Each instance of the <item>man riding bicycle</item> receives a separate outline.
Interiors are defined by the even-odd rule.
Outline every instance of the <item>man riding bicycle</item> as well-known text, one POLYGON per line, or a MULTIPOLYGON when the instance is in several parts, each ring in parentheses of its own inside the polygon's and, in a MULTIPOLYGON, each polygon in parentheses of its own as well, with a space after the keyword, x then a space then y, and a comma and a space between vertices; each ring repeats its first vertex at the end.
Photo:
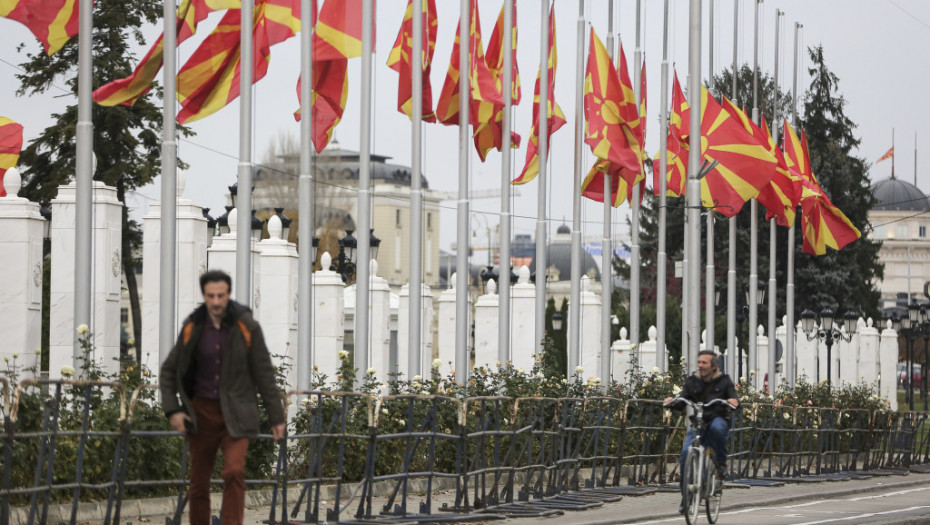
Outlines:
MULTIPOLYGON (((707 403, 717 399, 726 400, 734 409, 740 406, 734 384, 730 377, 719 370, 717 354, 711 350, 703 350, 698 353, 697 371, 688 377, 679 396, 692 402, 707 403)), ((706 427, 702 441, 715 451, 718 470, 721 476, 725 475, 727 454, 726 444, 729 430, 728 407, 719 404, 704 408, 703 417, 706 427)), ((695 435, 693 428, 689 427, 681 454, 680 471, 684 476, 686 454, 695 435)), ((684 495, 678 512, 683 513, 685 509, 684 495)), ((668 397, 663 401, 667 406, 673 401, 674 397, 668 397)), ((674 409, 683 409, 683 403, 678 402, 674 409)))

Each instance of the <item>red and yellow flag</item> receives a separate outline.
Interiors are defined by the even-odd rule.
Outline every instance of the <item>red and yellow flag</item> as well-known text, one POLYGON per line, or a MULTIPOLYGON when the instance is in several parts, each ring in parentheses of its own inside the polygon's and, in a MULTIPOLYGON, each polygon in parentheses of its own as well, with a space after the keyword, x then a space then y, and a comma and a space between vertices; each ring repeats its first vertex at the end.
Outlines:
MULTIPOLYGON (((481 160, 485 161, 488 150, 494 148, 501 152, 503 145, 503 89, 504 35, 504 8, 502 7, 490 39, 487 52, 485 56, 485 62, 493 80, 496 92, 490 101, 482 99, 477 105, 473 97, 473 112, 478 116, 478 125, 474 127, 473 138, 475 146, 481 160), (500 103, 496 102, 499 97, 500 103)), ((521 97, 519 73, 516 59, 517 47, 517 28, 515 23, 512 30, 512 74, 511 89, 512 105, 519 104, 521 97)), ((511 145, 514 149, 519 147, 522 138, 517 134, 511 131, 511 145)), ((517 20, 516 1, 513 5, 513 21, 517 20)))
MULTIPOLYGON (((413 0, 408 0, 404 18, 396 40, 387 61, 387 66, 399 73, 398 86, 398 110, 412 118, 412 71, 411 60, 413 40, 413 0)), ((438 20, 436 12, 435 0, 416 0, 423 5, 422 11, 423 25, 421 68, 423 73, 422 80, 422 119, 427 122, 435 122, 435 113, 433 112, 431 86, 430 82, 431 64, 434 52, 438 29, 438 20)))
POLYGON ((812 170, 806 136, 803 130, 800 140, 791 126, 785 120, 784 127, 784 137, 785 159, 789 169, 794 171, 801 179, 801 231, 803 240, 802 247, 803 252, 813 255, 824 255, 827 247, 839 250, 860 237, 861 233, 849 220, 841 210, 834 205, 819 184, 812 170))
POLYGON ((583 182, 582 195, 593 200, 603 202, 605 192, 604 177, 611 176, 611 205, 618 206, 631 191, 631 187, 642 182, 644 178, 643 162, 644 158, 643 146, 644 134, 639 111, 627 70, 625 56, 620 45, 620 72, 615 69, 605 46, 592 29, 585 81, 586 142, 598 159, 583 182))
POLYGON ((43 45, 47 54, 51 55, 58 51, 69 39, 78 33, 78 0, 0 0, 0 17, 10 18, 19 22, 26 26, 43 45))
MULTIPOLYGON (((163 33, 139 63, 131 75, 111 82, 95 90, 93 94, 94 101, 103 106, 114 106, 119 104, 130 106, 140 97, 149 91, 152 82, 163 65, 163 33)), ((177 44, 179 45, 195 33, 198 25, 210 12, 229 9, 239 9, 241 5, 240 0, 183 0, 177 10, 177 44)))
MULTIPOLYGON (((322 5, 313 36, 313 52, 315 60, 330 60, 340 58, 353 58, 361 56, 362 20, 362 0, 329 0, 322 5)), ((375 35, 373 31, 372 44, 374 50, 375 35)))
POLYGON ((876 161, 876 164, 882 161, 893 158, 894 152, 894 147, 892 146, 889 150, 876 161))
MULTIPOLYGON (((182 107, 176 120, 182 124, 209 116, 225 106, 239 96, 240 56, 240 10, 232 9, 226 13, 218 26, 204 41, 178 73, 177 96, 182 107)), ((255 4, 253 23, 253 82, 257 82, 266 74, 270 57, 270 47, 295 35, 300 29, 300 0, 261 0, 255 4)))
POLYGON ((3 185, 3 179, 7 170, 17 164, 22 146, 23 142, 23 126, 6 117, 0 117, 0 197, 5 197, 7 194, 3 185))
MULTIPOLYGON (((501 89, 503 72, 504 52, 504 6, 502 6, 493 31, 489 39, 485 60, 496 85, 501 89)), ((513 105, 519 104, 522 95, 517 58, 517 47, 518 35, 516 22, 517 18, 516 0, 514 0, 512 14, 513 25, 512 30, 512 73, 511 96, 513 105)))
MULTIPOLYGON (((682 136, 682 132, 687 137, 690 114, 689 106, 682 90, 676 73, 673 80, 672 93, 672 102, 669 120, 669 129, 667 143, 667 153, 666 196, 678 197, 684 194, 687 175, 688 151, 688 143, 682 136)), ((661 151, 658 151, 653 161, 653 188, 655 196, 659 196, 660 180, 660 157, 661 151)))
MULTIPOLYGON (((551 7, 549 19, 548 81, 547 98, 547 136, 549 137, 566 123, 566 119, 560 107, 554 102, 554 88, 557 65, 557 54, 554 13, 551 7)), ((534 90, 534 99, 532 116, 533 122, 527 148, 525 165, 520 174, 512 183, 516 185, 524 184, 534 179, 539 171, 539 157, 538 153, 539 125, 540 78, 538 73, 534 90)))

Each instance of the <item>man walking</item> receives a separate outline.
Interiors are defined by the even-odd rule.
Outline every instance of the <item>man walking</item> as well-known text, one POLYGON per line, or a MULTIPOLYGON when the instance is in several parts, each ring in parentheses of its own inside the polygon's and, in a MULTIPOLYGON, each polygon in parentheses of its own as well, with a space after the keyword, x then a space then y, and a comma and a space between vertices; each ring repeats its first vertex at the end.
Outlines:
POLYGON ((244 467, 249 438, 259 433, 258 392, 261 396, 272 426, 273 439, 277 440, 284 436, 285 418, 281 392, 275 383, 273 367, 260 327, 247 307, 230 300, 231 277, 223 271, 212 270, 200 275, 200 285, 204 302, 185 320, 178 340, 160 369, 160 389, 164 411, 174 430, 186 436, 190 455, 189 519, 191 525, 210 525, 210 482, 218 447, 222 449, 224 461, 222 476, 224 483, 222 510, 222 525, 241 525, 243 521, 245 481, 244 467))

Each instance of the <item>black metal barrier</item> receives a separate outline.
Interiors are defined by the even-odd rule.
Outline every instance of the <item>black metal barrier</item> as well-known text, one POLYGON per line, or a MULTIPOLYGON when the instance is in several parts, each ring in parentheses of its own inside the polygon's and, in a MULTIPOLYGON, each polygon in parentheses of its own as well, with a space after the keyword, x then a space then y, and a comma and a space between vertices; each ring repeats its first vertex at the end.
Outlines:
MULTIPOLYGON (((375 397, 360 393, 313 391, 288 393, 289 433, 275 445, 266 434, 255 439, 255 447, 267 451, 266 477, 247 480, 247 486, 269 488, 268 523, 386 523, 482 521, 508 517, 544 516, 588 509, 618 499, 677 487, 679 454, 687 427, 686 418, 664 409, 658 401, 609 398, 531 398, 477 397, 460 400, 446 395, 392 395, 375 397)), ((152 385, 139 386, 128 398, 121 384, 79 381, 23 381, 14 390, 0 377, 3 429, 0 498, 0 523, 78 523, 83 500, 94 499, 103 510, 99 522, 121 524, 125 502, 159 491, 175 502, 166 523, 179 525, 187 502, 187 452, 183 437, 172 431, 158 411, 152 385), (158 459, 151 454, 169 454, 179 469, 154 476, 139 473, 158 459)), ((847 479, 902 473, 930 462, 927 413, 786 406, 760 403, 745 407, 730 417, 729 480, 752 484, 847 479)))

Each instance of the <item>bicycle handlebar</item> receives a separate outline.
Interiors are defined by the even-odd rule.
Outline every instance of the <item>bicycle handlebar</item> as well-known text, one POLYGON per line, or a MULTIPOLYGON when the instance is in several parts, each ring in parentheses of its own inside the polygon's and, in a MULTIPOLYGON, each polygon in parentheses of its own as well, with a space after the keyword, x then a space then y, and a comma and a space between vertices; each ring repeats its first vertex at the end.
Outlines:
POLYGON ((670 407, 676 403, 682 402, 693 408, 702 407, 704 408, 712 406, 716 404, 724 404, 732 410, 737 410, 738 407, 731 405, 726 399, 715 399, 706 403, 694 402, 685 398, 677 397, 668 403, 662 405, 666 407, 670 407))

